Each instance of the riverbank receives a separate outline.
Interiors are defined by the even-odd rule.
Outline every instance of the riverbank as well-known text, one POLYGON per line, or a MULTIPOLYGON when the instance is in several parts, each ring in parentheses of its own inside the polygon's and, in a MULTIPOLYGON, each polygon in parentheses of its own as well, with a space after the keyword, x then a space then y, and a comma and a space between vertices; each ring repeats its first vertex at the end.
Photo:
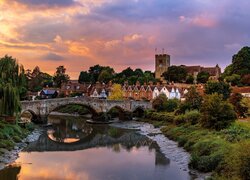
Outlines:
POLYGON ((38 130, 34 130, 34 126, 32 124, 28 124, 27 123, 25 127, 20 127, 19 125, 15 124, 10 124, 0 120, 0 169, 4 168, 4 166, 12 162, 18 157, 18 153, 28 144, 26 143, 32 142, 35 138, 38 130))
POLYGON ((189 165, 190 168, 198 170, 201 172, 212 172, 212 176, 211 179, 248 179, 250 176, 250 122, 240 122, 238 121, 234 123, 229 127, 223 130, 219 131, 208 129, 203 128, 198 124, 193 125, 189 123, 181 123, 177 124, 173 122, 173 114, 167 113, 158 113, 154 112, 154 113, 146 116, 147 120, 142 120, 161 128, 162 133, 168 138, 178 142, 178 145, 182 147, 186 150, 191 154, 189 165))

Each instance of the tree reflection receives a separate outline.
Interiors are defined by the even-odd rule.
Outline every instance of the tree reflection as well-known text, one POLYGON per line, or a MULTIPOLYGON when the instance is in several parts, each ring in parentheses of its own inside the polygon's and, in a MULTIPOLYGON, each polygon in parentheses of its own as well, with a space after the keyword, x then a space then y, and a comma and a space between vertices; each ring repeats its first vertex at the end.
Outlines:
POLYGON ((21 166, 17 165, 11 165, 0 171, 0 179, 3 180, 17 180, 18 178, 18 176, 21 170, 21 166))

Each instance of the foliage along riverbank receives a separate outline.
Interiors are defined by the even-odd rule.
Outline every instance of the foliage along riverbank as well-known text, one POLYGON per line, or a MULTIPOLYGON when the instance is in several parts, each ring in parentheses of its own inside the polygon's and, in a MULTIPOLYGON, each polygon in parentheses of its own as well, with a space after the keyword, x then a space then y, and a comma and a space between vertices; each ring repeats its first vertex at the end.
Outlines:
POLYGON ((189 167, 203 172, 212 172, 212 176, 211 179, 244 179, 246 180, 250 178, 250 122, 242 122, 236 121, 226 128, 220 131, 204 128, 200 125, 191 122, 198 116, 197 112, 190 112, 183 115, 174 115, 174 113, 158 112, 146 112, 145 116, 148 120, 143 120, 153 124, 156 126, 162 126, 161 130, 164 135, 173 140, 179 142, 177 143, 191 154, 191 158, 189 163, 189 167), (186 122, 179 123, 180 119, 185 119, 186 122))
POLYGON ((21 127, 17 124, 10 124, 0 119, 0 157, 3 156, 6 151, 10 151, 15 148, 16 143, 20 143, 26 137, 34 130, 34 128, 33 124, 30 123, 25 126, 26 127, 21 127))

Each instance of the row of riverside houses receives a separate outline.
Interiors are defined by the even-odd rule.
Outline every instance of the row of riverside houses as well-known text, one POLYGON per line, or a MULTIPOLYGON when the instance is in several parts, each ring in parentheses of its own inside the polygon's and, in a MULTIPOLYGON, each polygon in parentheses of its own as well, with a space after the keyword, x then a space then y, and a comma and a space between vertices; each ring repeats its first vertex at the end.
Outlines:
POLYGON ((175 99, 183 100, 184 99, 184 95, 188 92, 188 87, 178 87, 173 84, 169 85, 157 83, 155 86, 151 81, 147 86, 146 84, 142 85, 137 81, 136 85, 128 85, 128 83, 126 82, 124 83, 123 88, 123 93, 124 99, 144 100, 152 101, 150 100, 152 100, 161 94, 165 94, 168 99, 172 99, 177 98, 175 99))

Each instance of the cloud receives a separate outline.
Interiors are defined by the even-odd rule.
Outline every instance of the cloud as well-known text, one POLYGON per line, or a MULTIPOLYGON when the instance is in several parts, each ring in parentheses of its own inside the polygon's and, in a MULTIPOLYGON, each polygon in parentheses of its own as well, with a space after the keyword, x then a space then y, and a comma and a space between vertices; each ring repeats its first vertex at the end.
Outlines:
POLYGON ((53 7, 63 7, 72 6, 76 4, 77 3, 73 0, 15 0, 15 1, 20 3, 23 4, 30 6, 38 6, 42 7, 40 6, 53 7))
POLYGON ((154 70, 154 48, 165 48, 167 52, 171 55, 171 64, 197 64, 213 66, 218 63, 222 66, 224 66, 231 62, 231 57, 241 46, 250 45, 250 23, 247 22, 250 17, 250 2, 243 0, 236 4, 233 0, 222 0, 217 3, 207 0, 192 0, 188 1, 182 0, 94 0, 17 0, 10 1, 6 0, 0 0, 0 9, 1 13, 0 18, 1 23, 0 34, 0 55, 7 53, 19 59, 28 68, 34 64, 38 64, 49 72, 54 71, 55 67, 63 60, 64 65, 67 66, 67 71, 76 78, 79 71, 87 69, 94 64, 111 65, 118 71, 128 66, 154 70), (51 67, 46 66, 48 62, 43 60, 50 60, 51 67))
POLYGON ((42 60, 55 61, 61 61, 65 59, 63 56, 53 53, 50 52, 46 54, 41 57, 42 60))
POLYGON ((182 23, 186 23, 192 25, 203 27, 207 27, 211 28, 216 26, 217 22, 216 19, 206 14, 200 14, 202 15, 198 15, 194 17, 187 17, 183 16, 183 15, 179 17, 180 22, 182 23))

